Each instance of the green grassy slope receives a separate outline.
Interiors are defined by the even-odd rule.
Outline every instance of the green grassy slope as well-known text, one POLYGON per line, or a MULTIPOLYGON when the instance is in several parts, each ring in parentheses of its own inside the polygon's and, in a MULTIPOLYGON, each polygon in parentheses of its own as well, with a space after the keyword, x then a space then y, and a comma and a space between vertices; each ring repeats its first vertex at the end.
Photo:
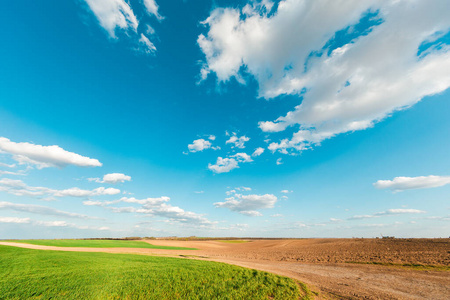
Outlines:
POLYGON ((66 239, 64 240, 11 240, 11 242, 25 243, 29 244, 50 246, 65 247, 83 247, 106 248, 115 248, 119 247, 128 248, 146 248, 157 249, 180 250, 198 250, 194 248, 177 247, 161 246, 152 245, 148 243, 141 241, 115 240, 74 240, 66 239))
POLYGON ((0 299, 159 299, 300 299, 300 290, 293 280, 267 273, 219 263, 193 260, 124 254, 49 251, 18 248, 7 246, 0 246, 0 299))

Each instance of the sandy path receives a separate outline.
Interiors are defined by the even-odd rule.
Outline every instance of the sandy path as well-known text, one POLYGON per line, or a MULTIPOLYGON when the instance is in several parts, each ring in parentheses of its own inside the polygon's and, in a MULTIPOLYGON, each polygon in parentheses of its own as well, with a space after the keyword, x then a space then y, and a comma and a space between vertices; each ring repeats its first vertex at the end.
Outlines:
POLYGON ((293 278, 305 283, 313 290, 320 293, 319 299, 331 298, 344 299, 450 299, 450 271, 426 271, 384 266, 356 264, 334 263, 303 263, 271 259, 277 252, 272 251, 289 251, 290 247, 300 247, 291 241, 254 241, 250 243, 236 244, 230 244, 217 241, 181 241, 153 240, 147 242, 156 245, 187 247, 193 247, 200 250, 176 250, 133 248, 95 248, 61 247, 42 246, 18 243, 0 242, 1 245, 7 245, 33 249, 48 250, 94 252, 121 253, 183 257, 221 262, 269 272, 293 278))

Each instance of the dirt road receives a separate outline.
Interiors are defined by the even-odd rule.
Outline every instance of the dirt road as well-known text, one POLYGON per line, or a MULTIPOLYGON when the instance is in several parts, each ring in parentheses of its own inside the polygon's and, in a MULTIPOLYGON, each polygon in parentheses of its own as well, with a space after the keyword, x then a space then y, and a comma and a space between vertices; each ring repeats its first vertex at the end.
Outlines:
POLYGON ((189 241, 167 240, 149 240, 148 242, 155 245, 186 247, 192 247, 200 250, 178 250, 115 248, 64 248, 0 242, 0 244, 36 249, 49 250, 145 254, 212 260, 270 272, 293 278, 305 283, 314 291, 319 293, 318 299, 450 299, 450 272, 443 270, 418 270, 407 267, 346 263, 347 262, 371 262, 449 266, 450 239, 420 240, 330 239, 305 239, 303 240, 253 240, 243 243, 228 243, 221 241, 189 241))

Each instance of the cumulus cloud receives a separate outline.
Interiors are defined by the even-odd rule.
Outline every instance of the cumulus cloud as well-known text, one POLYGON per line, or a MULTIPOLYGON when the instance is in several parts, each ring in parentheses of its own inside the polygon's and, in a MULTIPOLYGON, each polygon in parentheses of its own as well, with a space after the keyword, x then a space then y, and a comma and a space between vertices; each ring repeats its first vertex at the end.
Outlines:
POLYGON ((414 189, 431 188, 440 187, 445 185, 450 184, 450 176, 439 176, 429 175, 431 176, 407 177, 396 177, 392 180, 379 180, 373 184, 378 189, 389 189, 394 192, 398 192, 410 189, 414 189))
POLYGON ((450 8, 446 0, 427 1, 380 1, 372 0, 366 1, 352 0, 343 2, 337 1, 309 1, 285 0, 278 3, 277 11, 271 12, 267 5, 248 5, 240 10, 236 8, 216 8, 203 23, 208 29, 207 35, 199 35, 198 43, 205 56, 202 77, 214 72, 219 82, 225 82, 234 77, 241 83, 245 83, 243 75, 251 74, 259 84, 259 95, 267 99, 273 98, 283 94, 298 95, 300 104, 287 114, 272 121, 260 122, 260 128, 267 132, 280 132, 292 125, 300 128, 292 137, 269 144, 269 150, 285 153, 308 149, 338 134, 366 129, 397 111, 410 107, 425 97, 442 92, 450 86, 450 46, 438 40, 450 30, 450 8))
POLYGON ((251 157, 247 154, 245 153, 237 153, 233 155, 230 155, 232 156, 226 158, 218 157, 215 165, 210 164, 209 163, 208 168, 212 171, 216 173, 224 173, 229 172, 234 169, 239 168, 239 163, 246 163, 251 162, 253 161, 251 157))
POLYGON ((9 154, 20 164, 24 164, 33 165, 40 169, 48 167, 55 167, 62 168, 68 165, 73 165, 83 167, 98 167, 103 165, 98 160, 67 151, 57 145, 47 146, 38 145, 26 142, 20 143, 15 143, 4 137, 0 137, 0 150, 9 154))
POLYGON ((241 148, 241 149, 245 148, 245 142, 249 141, 251 139, 245 136, 237 137, 236 135, 232 135, 226 142, 226 144, 232 144, 232 147, 241 148))
POLYGON ((265 150, 265 149, 261 147, 257 147, 259 148, 256 148, 252 155, 253 157, 260 156, 265 150))
POLYGON ((6 192, 18 196, 28 196, 35 197, 44 196, 67 197, 67 196, 74 197, 86 197, 104 195, 114 195, 120 193, 120 189, 111 188, 107 188, 101 187, 91 190, 84 190, 77 187, 66 189, 60 190, 52 189, 45 187, 35 187, 29 186, 20 180, 15 180, 7 178, 2 178, 0 181, 0 191, 6 192))
POLYGON ((9 202, 1 201, 0 204, 0 210, 12 210, 14 211, 30 213, 42 215, 48 215, 66 217, 72 218, 87 219, 98 219, 98 218, 76 213, 67 212, 48 207, 38 205, 13 203, 9 202))
POLYGON ((275 195, 271 194, 258 195, 256 194, 244 195, 235 193, 232 197, 226 198, 224 202, 218 202, 214 203, 214 207, 224 207, 229 209, 232 211, 237 212, 244 215, 251 216, 263 216, 258 210, 262 209, 273 208, 278 199, 275 195))
POLYGON ((216 163, 217 164, 211 165, 213 164, 208 164, 208 168, 212 171, 216 173, 224 173, 229 172, 235 168, 239 168, 238 163, 235 158, 226 158, 218 157, 216 163))
POLYGON ((211 142, 204 139, 196 139, 198 140, 194 140, 193 143, 188 145, 189 152, 196 152, 203 151, 203 150, 211 148, 212 145, 211 142))
POLYGON ((279 158, 276 160, 276 164, 278 165, 282 165, 283 164, 282 159, 283 158, 279 158))
POLYGON ((354 220, 365 219, 374 218, 378 217, 391 215, 408 214, 422 214, 426 213, 426 211, 415 209, 407 209, 401 208, 403 209, 389 209, 385 211, 376 213, 371 215, 356 215, 352 217, 348 218, 348 220, 354 220))
POLYGON ((94 181, 100 183, 105 183, 116 184, 120 182, 122 183, 126 181, 131 181, 131 176, 126 175, 122 173, 112 173, 104 175, 102 180, 99 178, 88 178, 89 181, 94 181))
POLYGON ((235 153, 237 154, 230 156, 234 158, 239 162, 251 162, 253 161, 249 155, 245 153, 235 153))

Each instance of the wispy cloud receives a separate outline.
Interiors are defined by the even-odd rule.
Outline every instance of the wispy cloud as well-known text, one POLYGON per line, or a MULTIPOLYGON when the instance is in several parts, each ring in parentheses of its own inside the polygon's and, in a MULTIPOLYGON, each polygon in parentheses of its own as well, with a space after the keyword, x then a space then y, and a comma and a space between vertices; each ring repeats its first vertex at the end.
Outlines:
MULTIPOLYGON (((116 34, 118 30, 124 31, 128 36, 136 39, 137 43, 144 53, 153 53, 156 49, 155 45, 142 33, 138 33, 139 21, 134 12, 129 2, 124 0, 85 0, 89 8, 97 19, 101 27, 103 27, 108 33, 110 37, 117 38, 116 34)), ((159 21, 165 18, 159 14, 158 10, 159 8, 157 4, 154 0, 144 0, 143 5, 148 15, 156 17, 159 21)), ((142 5, 141 1, 135 3, 135 5, 142 5)), ((153 30, 151 30, 150 34, 154 34, 153 30)))
POLYGON ((14 211, 30 213, 42 215, 49 215, 65 217, 73 218, 86 219, 98 219, 98 218, 76 213, 73 213, 59 210, 49 207, 42 206, 38 205, 26 204, 21 204, 2 201, 0 204, 0 210, 12 210, 14 211))
POLYGON ((86 197, 104 195, 113 195, 121 193, 119 189, 111 188, 107 188, 101 187, 91 190, 84 190, 77 187, 73 187, 68 189, 58 190, 45 187, 35 187, 29 186, 20 180, 15 180, 7 178, 2 178, 0 181, 0 190, 17 196, 26 196, 37 197, 47 195, 47 196, 64 197, 86 197))
MULTIPOLYGON (((30 218, 26 218, 10 217, 0 217, 0 223, 15 223, 17 224, 30 223, 30 218)), ((1 209, 1 205, 0 207, 1 209)))
POLYGON ((422 214, 426 213, 426 211, 415 209, 405 209, 401 208, 403 209, 389 209, 385 211, 369 215, 356 215, 352 217, 348 218, 348 220, 353 220, 366 219, 375 218, 383 216, 393 215, 408 214, 422 214))
POLYGON ((410 189, 416 189, 431 188, 440 187, 445 185, 450 184, 450 176, 439 176, 429 175, 431 176, 407 177, 396 177, 392 180, 379 180, 373 184, 378 189, 389 189, 395 192, 398 192, 410 189))
POLYGON ((71 152, 65 150, 57 145, 49 146, 44 146, 25 142, 19 143, 15 143, 4 137, 0 137, 0 150, 12 155, 12 158, 20 164, 28 164, 36 167, 40 169, 50 167, 57 167, 61 168, 69 165, 73 165, 83 167, 98 167, 103 165, 98 160, 87 157, 71 152))
POLYGON ((260 156, 265 150, 265 149, 261 147, 257 147, 259 148, 256 148, 252 155, 253 157, 260 156))
POLYGON ((96 226, 78 225, 73 223, 69 223, 65 221, 45 221, 33 220, 29 218, 7 217, 0 217, 0 223, 26 224, 29 224, 33 226, 57 227, 75 228, 85 230, 99 230, 101 231, 108 230, 111 228, 104 226, 96 226))
POLYGON ((156 18, 160 20, 164 19, 164 17, 159 14, 158 9, 159 11, 159 7, 156 2, 157 1, 151 0, 144 0, 144 4, 148 14, 151 15, 155 16, 156 18))
POLYGON ((97 18, 101 26, 108 32, 111 37, 115 38, 117 36, 115 34, 116 28, 125 29, 123 30, 131 29, 136 32, 139 24, 139 23, 132 9, 128 3, 124 0, 85 0, 91 10, 97 18))
POLYGON ((84 201, 83 204, 89 206, 101 206, 115 213, 135 213, 158 217, 166 218, 172 221, 182 223, 198 226, 212 226, 217 223, 210 221, 202 215, 193 212, 187 211, 177 206, 173 206, 169 204, 170 198, 163 196, 164 197, 140 199, 125 197, 118 200, 110 201, 84 201), (110 206, 113 204, 117 204, 119 203, 135 204, 139 205, 138 207, 134 206, 110 206))

